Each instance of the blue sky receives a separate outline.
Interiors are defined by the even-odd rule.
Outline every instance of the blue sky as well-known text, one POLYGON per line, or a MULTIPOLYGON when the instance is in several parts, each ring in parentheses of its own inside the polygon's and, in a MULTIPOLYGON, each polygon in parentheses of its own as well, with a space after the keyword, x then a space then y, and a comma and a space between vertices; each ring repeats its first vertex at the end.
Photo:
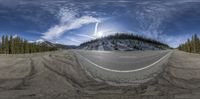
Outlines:
POLYGON ((177 47, 181 43, 183 42, 193 34, 195 33, 200 35, 200 0, 0 0, 0 35, 6 34, 13 35, 18 35, 30 41, 36 41, 41 39, 50 41, 55 43, 59 43, 71 45, 78 45, 83 42, 93 39, 112 34, 124 32, 129 33, 137 34, 156 39, 168 44, 173 47, 177 47))

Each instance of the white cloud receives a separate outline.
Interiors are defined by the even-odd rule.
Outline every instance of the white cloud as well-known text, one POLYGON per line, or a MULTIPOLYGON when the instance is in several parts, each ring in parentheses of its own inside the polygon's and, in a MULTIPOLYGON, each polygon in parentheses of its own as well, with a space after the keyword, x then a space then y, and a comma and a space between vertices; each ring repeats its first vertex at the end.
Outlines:
POLYGON ((91 16, 89 16, 75 17, 77 16, 76 12, 68 9, 65 10, 61 9, 60 13, 58 15, 59 19, 60 17, 60 22, 59 24, 54 26, 49 29, 48 30, 47 32, 43 33, 43 34, 42 38, 48 40, 53 40, 58 38, 62 35, 67 31, 80 28, 81 27, 84 25, 92 23, 100 22, 98 21, 100 20, 91 16))
POLYGON ((59 39, 59 43, 60 43, 68 45, 78 45, 82 43, 83 42, 88 41, 88 38, 82 37, 81 38, 77 36, 68 36, 64 38, 60 40, 59 39), (66 43, 66 41, 67 41, 67 42, 66 43))
POLYGON ((38 43, 43 42, 45 41, 43 39, 39 39, 35 41, 38 43))
POLYGON ((13 38, 17 38, 18 36, 16 33, 13 37, 13 38))
POLYGON ((74 38, 70 38, 69 40, 70 40, 77 43, 81 43, 81 41, 74 38))
POLYGON ((32 43, 36 42, 31 40, 29 41, 28 42, 28 43, 32 43))
POLYGON ((74 19, 77 14, 77 13, 76 9, 72 10, 71 8, 61 8, 61 9, 58 14, 57 16, 61 23, 64 23, 74 19))
POLYGON ((194 2, 200 2, 199 0, 182 0, 178 1, 179 0, 173 2, 181 3, 185 3, 194 2))
POLYGON ((85 37, 88 38, 95 39, 95 37, 93 36, 82 34, 77 34, 77 36, 85 37))

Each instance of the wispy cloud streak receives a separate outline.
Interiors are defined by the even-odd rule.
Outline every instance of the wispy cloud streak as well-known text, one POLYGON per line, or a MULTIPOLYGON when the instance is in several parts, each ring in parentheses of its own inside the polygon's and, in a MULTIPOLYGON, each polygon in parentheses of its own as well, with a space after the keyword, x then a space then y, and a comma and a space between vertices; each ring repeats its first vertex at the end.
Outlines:
POLYGON ((59 12, 63 13, 59 16, 61 16, 60 18, 60 22, 59 24, 54 26, 49 29, 48 30, 47 32, 43 33, 43 34, 42 38, 48 40, 53 40, 58 38, 66 32, 70 30, 77 29, 83 26, 84 25, 90 24, 93 23, 99 22, 99 20, 98 19, 91 16, 86 16, 76 17, 76 12, 72 11, 68 9, 64 10, 63 9, 59 12), (65 11, 67 12, 64 12, 65 11))

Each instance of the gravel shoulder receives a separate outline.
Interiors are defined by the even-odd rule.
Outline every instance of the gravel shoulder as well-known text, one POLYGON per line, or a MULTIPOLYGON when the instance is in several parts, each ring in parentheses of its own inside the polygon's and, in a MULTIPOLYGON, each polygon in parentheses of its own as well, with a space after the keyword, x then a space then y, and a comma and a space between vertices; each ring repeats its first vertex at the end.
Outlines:
POLYGON ((191 54, 179 51, 174 51, 170 58, 168 63, 165 67, 165 71, 163 72, 153 80, 139 86, 116 86, 110 85, 104 81, 97 81, 87 75, 85 71, 81 67, 77 60, 76 56, 70 51, 66 51, 52 52, 39 54, 23 55, 0 55, 0 99, 81 99, 131 99, 135 98, 148 99, 180 99, 184 98, 193 99, 198 99, 200 96, 200 55, 195 54, 191 54))

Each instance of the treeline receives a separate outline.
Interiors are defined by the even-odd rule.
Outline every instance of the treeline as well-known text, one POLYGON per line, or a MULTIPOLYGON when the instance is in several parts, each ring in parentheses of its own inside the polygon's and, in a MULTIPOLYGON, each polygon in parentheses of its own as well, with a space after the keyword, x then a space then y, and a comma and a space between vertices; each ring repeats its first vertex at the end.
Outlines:
POLYGON ((97 42, 95 41, 106 39, 116 39, 114 40, 118 39, 122 39, 121 40, 125 39, 136 40, 145 42, 151 44, 163 46, 169 48, 170 48, 168 45, 163 43, 159 41, 144 37, 145 36, 134 35, 134 34, 120 33, 116 33, 118 34, 107 36, 108 37, 103 37, 98 39, 92 40, 81 44, 80 46, 84 46, 89 44, 90 43, 97 42))
POLYGON ((196 35, 198 34, 194 34, 191 39, 189 39, 183 44, 179 45, 178 49, 184 51, 192 53, 200 53, 200 38, 196 35))
POLYGON ((6 35, 4 35, 1 37, 0 48, 0 53, 3 54, 18 54, 31 53, 40 52, 51 51, 58 50, 54 47, 50 47, 46 45, 38 45, 35 43, 30 43, 26 40, 19 37, 15 37, 6 35))

